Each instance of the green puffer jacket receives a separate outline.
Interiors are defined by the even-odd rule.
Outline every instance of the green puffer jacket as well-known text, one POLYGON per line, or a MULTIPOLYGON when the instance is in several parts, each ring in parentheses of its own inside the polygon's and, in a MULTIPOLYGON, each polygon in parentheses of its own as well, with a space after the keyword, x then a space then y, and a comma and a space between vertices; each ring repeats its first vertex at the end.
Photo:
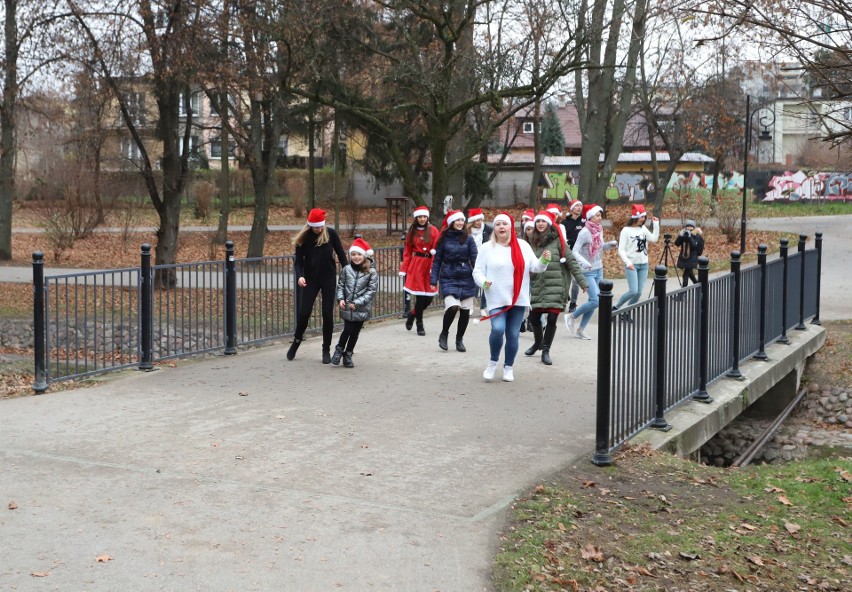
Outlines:
POLYGON ((588 283, 570 249, 566 249, 564 256, 566 260, 565 263, 560 263, 560 239, 557 228, 551 227, 542 238, 543 239, 538 247, 531 244, 536 255, 540 257, 544 250, 551 250, 551 261, 546 271, 532 276, 531 289, 531 308, 564 309, 568 298, 571 276, 572 275, 583 289, 588 288, 588 283))

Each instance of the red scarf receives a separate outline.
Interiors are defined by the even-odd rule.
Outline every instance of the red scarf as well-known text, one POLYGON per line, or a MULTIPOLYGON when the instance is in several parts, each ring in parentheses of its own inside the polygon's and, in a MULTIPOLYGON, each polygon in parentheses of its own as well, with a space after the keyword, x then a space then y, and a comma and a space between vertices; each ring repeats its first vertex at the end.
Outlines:
POLYGON ((500 214, 506 215, 510 221, 510 236, 509 245, 513 267, 513 296, 511 304, 504 307, 495 313, 481 318, 480 320, 487 320, 504 313, 515 305, 519 296, 523 281, 526 265, 515 229, 515 221, 513 217, 505 211, 500 214))
POLYGON ((603 230, 601 225, 587 220, 585 226, 590 232, 592 239, 589 248, 590 257, 595 258, 597 254, 601 249, 603 244, 602 235, 603 230))

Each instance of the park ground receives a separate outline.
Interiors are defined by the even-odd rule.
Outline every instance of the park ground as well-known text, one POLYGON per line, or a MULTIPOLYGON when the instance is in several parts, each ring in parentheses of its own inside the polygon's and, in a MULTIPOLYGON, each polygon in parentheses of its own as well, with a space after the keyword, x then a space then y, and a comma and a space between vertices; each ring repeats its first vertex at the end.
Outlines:
MULTIPOLYGON (((494 566, 494 586, 501 591, 587 590, 591 591, 628 590, 708 591, 723 590, 842 590, 849 580, 852 563, 848 518, 852 500, 850 451, 821 450, 822 457, 782 466, 751 467, 734 471, 707 467, 640 448, 627 448, 616 457, 615 466, 603 469, 582 460, 565 471, 533 486, 512 505, 499 541, 494 566)), ((96 234, 53 256, 42 234, 24 233, 14 235, 15 265, 29 265, 32 250, 45 251, 49 267, 103 267, 97 256, 107 248, 115 254, 116 235, 96 234)), ((848 384, 852 375, 852 321, 827 321, 828 343, 810 362, 805 378, 824 384, 848 384)), ((0 351, 0 398, 30 395, 32 382, 31 351, 0 351)), ((27 318, 31 313, 31 286, 5 284, 0 291, 0 318, 27 318)), ((224 256, 210 245, 210 233, 186 232, 181 235, 180 261, 204 260, 224 256)), ((113 266, 137 265, 139 243, 153 241, 153 232, 136 231, 131 233, 113 266)), ((713 260, 725 262, 734 246, 715 233, 708 233, 707 255, 713 260)), ((267 235, 267 254, 290 254, 292 232, 280 231, 267 235)), ((303 221, 286 208, 274 208, 269 225, 299 224, 303 221)), ((399 237, 372 230, 361 232, 376 246, 398 246, 399 237)), ((384 209, 361 211, 359 224, 384 224, 384 209)), ((751 232, 748 243, 774 245, 782 234, 751 232)), ((621 265, 610 252, 606 272, 611 278, 621 275, 621 265)), ((47 396, 61 396, 61 389, 85 386, 84 382, 55 384, 47 396)), ((38 218, 22 214, 15 222, 25 228, 39 226, 38 218)), ((245 212, 237 209, 231 224, 250 224, 245 212)), ((233 234, 239 256, 249 233, 233 234)), ((138 219, 137 227, 157 225, 155 219, 138 219)), ((188 214, 184 226, 204 224, 188 214)), ((345 244, 352 234, 342 231, 345 244)))
MULTIPOLYGON (((640 447, 628 447, 615 457, 614 467, 597 468, 585 459, 549 480, 536 484, 514 502, 500 540, 494 571, 495 584, 501 592, 587 591, 600 592, 619 590, 642 592, 665 590, 669 592, 847 590, 852 572, 852 520, 852 449, 814 449, 814 457, 801 462, 730 469, 710 467, 640 447)), ((806 381, 849 386, 852 376, 852 320, 825 322, 829 341, 808 363, 806 381)), ((819 426, 839 430, 843 426, 819 426)))

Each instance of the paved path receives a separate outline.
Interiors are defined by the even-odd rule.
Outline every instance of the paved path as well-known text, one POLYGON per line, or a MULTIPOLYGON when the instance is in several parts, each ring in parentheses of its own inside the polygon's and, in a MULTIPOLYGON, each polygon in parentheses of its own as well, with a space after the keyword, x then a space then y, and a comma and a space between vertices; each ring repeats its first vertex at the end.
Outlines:
MULTIPOLYGON (((0 569, 0 590, 135 590, 471 591, 490 590, 490 563, 507 505, 520 490, 575 461, 585 462, 593 447, 595 341, 574 340, 561 328, 553 349, 554 367, 520 355, 514 383, 485 383, 480 377, 487 358, 487 324, 471 326, 465 339, 468 353, 440 352, 436 344, 439 315, 427 317, 427 337, 417 337, 398 321, 372 325, 361 334, 352 370, 320 364, 320 342, 315 338, 304 343, 295 362, 284 361, 284 347, 269 347, 231 357, 182 362, 151 373, 130 372, 96 387, 0 402, 1 530, 6 544, 0 569), (104 554, 113 558, 107 563, 96 562, 104 554)), ((532 341, 524 334, 522 349, 532 341)))
MULTIPOLYGON (((151 373, 128 372, 94 387, 0 402, 0 530, 5 544, 0 569, 1 590, 183 590, 225 590, 474 592, 490 590, 491 560, 508 505, 517 493, 575 462, 585 463, 594 447, 595 341, 576 341, 560 326, 553 349, 554 367, 520 355, 514 383, 484 383, 480 377, 487 357, 487 324, 471 326, 465 339, 468 353, 442 352, 436 346, 439 315, 427 317, 427 337, 419 338, 398 321, 372 324, 361 334, 353 370, 321 365, 319 340, 307 340, 293 363, 284 360, 284 346, 264 348, 230 357, 184 361, 151 373)), ((812 222, 827 233, 822 318, 849 318, 849 255, 852 251, 847 220, 795 219, 795 231, 812 222)), ((8 280, 10 268, 0 268, 0 282, 8 280)), ((525 333, 522 350, 532 341, 525 333)))

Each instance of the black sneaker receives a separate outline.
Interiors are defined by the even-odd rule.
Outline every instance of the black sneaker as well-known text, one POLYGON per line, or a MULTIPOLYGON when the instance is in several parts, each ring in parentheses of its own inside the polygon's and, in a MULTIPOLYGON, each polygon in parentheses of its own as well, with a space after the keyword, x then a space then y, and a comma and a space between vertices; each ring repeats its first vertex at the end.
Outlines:
POLYGON ((568 310, 569 313, 573 313, 576 309, 577 307, 576 302, 572 301, 571 300, 568 310))

